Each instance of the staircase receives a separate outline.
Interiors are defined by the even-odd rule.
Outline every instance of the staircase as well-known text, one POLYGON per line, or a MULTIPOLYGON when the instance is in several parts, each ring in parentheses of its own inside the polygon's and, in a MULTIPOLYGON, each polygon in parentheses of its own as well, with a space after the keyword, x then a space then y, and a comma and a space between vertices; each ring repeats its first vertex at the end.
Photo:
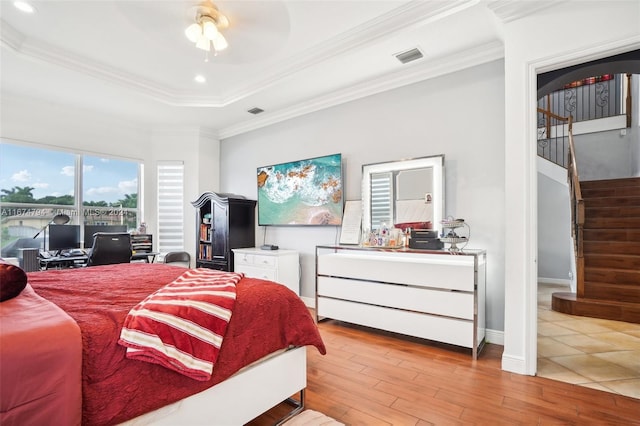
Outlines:
POLYGON ((582 241, 584 264, 584 286, 578 288, 577 293, 553 293, 552 298, 552 306, 553 310, 569 314, 640 323, 640 178, 618 179, 580 182, 584 207, 584 225, 582 231, 582 241))

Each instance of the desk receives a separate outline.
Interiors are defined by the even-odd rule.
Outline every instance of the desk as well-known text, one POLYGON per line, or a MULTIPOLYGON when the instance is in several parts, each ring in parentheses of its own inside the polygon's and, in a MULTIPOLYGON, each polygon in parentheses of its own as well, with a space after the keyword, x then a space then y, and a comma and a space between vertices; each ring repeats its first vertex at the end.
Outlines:
MULTIPOLYGON (((52 269, 64 269, 82 267, 86 267, 89 257, 86 255, 82 255, 78 256, 54 256, 47 258, 38 258, 41 269, 45 270, 52 269)), ((151 263, 155 262, 155 259, 159 252, 143 252, 132 254, 131 261, 143 261, 146 263, 151 263)))
POLYGON ((160 253, 158 252, 136 252, 138 253, 133 253, 131 259, 132 261, 143 260, 147 263, 154 263, 156 256, 160 253))
POLYGON ((61 269, 73 268, 86 266, 88 260, 88 256, 84 255, 78 256, 54 256, 47 258, 39 258, 39 262, 41 267, 45 270, 52 268, 61 269))

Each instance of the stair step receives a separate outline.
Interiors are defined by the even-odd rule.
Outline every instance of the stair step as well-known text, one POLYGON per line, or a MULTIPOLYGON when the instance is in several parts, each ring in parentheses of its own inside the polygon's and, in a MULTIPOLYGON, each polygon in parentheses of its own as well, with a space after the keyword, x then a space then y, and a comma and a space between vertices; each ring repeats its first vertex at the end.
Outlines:
POLYGON ((636 255, 640 255, 640 242, 627 242, 605 241, 585 241, 583 243, 583 252, 586 257, 587 255, 604 254, 636 255))
POLYGON ((640 229, 585 229, 583 232, 583 239, 586 241, 613 241, 622 242, 626 241, 631 242, 640 242, 640 229))
POLYGON ((583 298, 577 298, 575 293, 552 293, 552 308, 554 311, 574 315, 583 316, 635 323, 640 323, 640 303, 634 303, 598 300, 583 298))
POLYGON ((588 189, 581 186, 581 192, 583 199, 595 198, 598 197, 635 197, 640 196, 640 186, 625 186, 621 187, 601 188, 588 189))
POLYGON ((621 269, 633 269, 640 270, 640 255, 618 254, 603 254, 599 253, 587 254, 585 252, 584 261, 585 267, 587 267, 621 269))
POLYGON ((582 298, 577 299, 575 294, 552 295, 552 308, 560 312, 586 316, 636 322, 640 323, 640 178, 619 179, 581 182, 582 195, 585 201, 585 222, 583 230, 583 245, 584 261, 582 298))
POLYGON ((581 188, 591 189, 598 188, 622 187, 627 186, 640 186, 640 177, 631 177, 627 178, 611 179, 598 180, 582 181, 580 182, 581 188))
POLYGON ((590 197, 585 200, 585 207, 588 208, 594 207, 627 206, 640 206, 640 196, 615 197, 611 196, 612 197, 590 197))
POLYGON ((630 303, 636 303, 640 304, 640 286, 636 285, 613 284, 597 282, 585 281, 584 292, 584 297, 587 298, 605 301, 612 301, 630 303))
POLYGON ((589 266, 585 265, 584 276, 585 282, 612 284, 626 286, 635 286, 638 291, 640 291, 640 270, 632 269, 625 269, 603 268, 589 266))
POLYGON ((591 218, 585 213, 585 221, 584 228, 587 229, 625 229, 629 228, 636 229, 640 229, 640 217, 631 217, 591 218))
POLYGON ((585 217, 593 218, 604 218, 619 217, 640 218, 640 206, 623 206, 591 207, 587 205, 585 211, 585 217))

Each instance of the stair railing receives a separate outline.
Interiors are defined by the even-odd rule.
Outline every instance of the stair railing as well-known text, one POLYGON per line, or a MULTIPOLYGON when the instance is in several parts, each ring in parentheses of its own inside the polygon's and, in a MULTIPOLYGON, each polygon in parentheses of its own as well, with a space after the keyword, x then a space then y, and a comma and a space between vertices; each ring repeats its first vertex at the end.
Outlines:
POLYGON ((565 126, 559 124, 568 122, 569 118, 556 114, 549 109, 545 109, 538 107, 536 111, 544 116, 544 127, 538 127, 538 155, 543 158, 556 164, 564 168, 568 167, 567 159, 568 155, 567 136, 565 133, 565 126))
POLYGON ((583 241, 583 232, 585 217, 585 210, 584 201, 582 197, 576 160, 575 149, 572 131, 573 120, 571 115, 567 118, 568 124, 569 151, 568 156, 568 183, 570 192, 571 204, 571 213, 572 233, 576 262, 576 297, 584 297, 584 264, 583 241))

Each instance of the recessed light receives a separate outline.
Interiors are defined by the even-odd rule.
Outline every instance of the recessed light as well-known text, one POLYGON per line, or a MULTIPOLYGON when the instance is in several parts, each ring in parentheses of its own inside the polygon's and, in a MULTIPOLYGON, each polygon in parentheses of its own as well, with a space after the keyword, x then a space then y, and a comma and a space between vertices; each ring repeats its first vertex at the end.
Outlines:
POLYGON ((204 83, 206 82, 206 78, 202 75, 201 76, 200 74, 195 76, 194 80, 199 83, 204 83))
POLYGON ((21 11, 27 13, 33 13, 35 12, 35 8, 30 4, 24 1, 21 1, 17 0, 19 1, 14 1, 14 6, 21 11))

